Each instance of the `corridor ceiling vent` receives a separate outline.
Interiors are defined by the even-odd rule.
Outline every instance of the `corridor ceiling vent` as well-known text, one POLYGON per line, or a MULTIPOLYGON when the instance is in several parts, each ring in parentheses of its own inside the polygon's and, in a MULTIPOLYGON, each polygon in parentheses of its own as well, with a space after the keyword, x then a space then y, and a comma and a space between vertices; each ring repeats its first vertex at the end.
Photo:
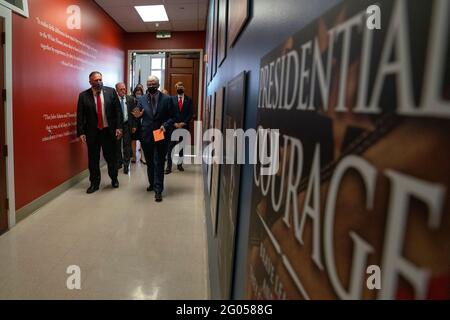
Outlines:
POLYGON ((149 5, 145 6, 135 6, 136 11, 137 11, 144 22, 156 22, 169 21, 164 5, 149 5))

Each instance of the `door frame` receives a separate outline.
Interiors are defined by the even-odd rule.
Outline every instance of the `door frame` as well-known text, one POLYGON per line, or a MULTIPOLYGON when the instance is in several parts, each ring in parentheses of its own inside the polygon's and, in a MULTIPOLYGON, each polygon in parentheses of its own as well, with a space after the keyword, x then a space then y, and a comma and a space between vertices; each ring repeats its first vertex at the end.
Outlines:
POLYGON ((16 223, 15 197, 14 176, 14 154, 13 131, 13 117, 12 73, 12 11, 6 7, 0 6, 0 17, 4 17, 5 45, 4 51, 5 55, 4 67, 5 71, 4 78, 6 92, 5 115, 6 137, 6 143, 8 147, 8 155, 6 159, 7 196, 9 200, 8 221, 8 225, 10 230, 16 223))
MULTIPOLYGON (((130 49, 128 50, 127 63, 127 79, 131 73, 131 61, 133 53, 145 53, 176 52, 187 52, 185 53, 191 52, 200 53, 199 58, 199 75, 198 104, 196 112, 198 116, 198 121, 200 120, 203 100, 203 96, 202 92, 203 88, 203 63, 204 49, 155 49, 141 50, 143 49, 136 50, 130 49)), ((131 80, 132 79, 128 79, 127 84, 127 88, 131 80)))

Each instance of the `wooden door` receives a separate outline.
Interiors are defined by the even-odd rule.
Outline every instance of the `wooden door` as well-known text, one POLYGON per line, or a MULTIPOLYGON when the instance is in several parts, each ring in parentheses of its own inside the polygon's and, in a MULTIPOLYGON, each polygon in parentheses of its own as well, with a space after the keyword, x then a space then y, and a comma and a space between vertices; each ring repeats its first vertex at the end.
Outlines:
POLYGON ((189 129, 192 139, 192 143, 194 143, 194 134, 193 130, 194 126, 194 121, 198 120, 199 111, 198 113, 199 108, 198 104, 199 98, 198 94, 199 90, 199 73, 200 53, 168 53, 166 61, 166 76, 165 87, 169 92, 173 96, 177 95, 175 84, 180 81, 184 82, 185 90, 185 94, 193 99, 194 109, 193 119, 189 125, 189 129))

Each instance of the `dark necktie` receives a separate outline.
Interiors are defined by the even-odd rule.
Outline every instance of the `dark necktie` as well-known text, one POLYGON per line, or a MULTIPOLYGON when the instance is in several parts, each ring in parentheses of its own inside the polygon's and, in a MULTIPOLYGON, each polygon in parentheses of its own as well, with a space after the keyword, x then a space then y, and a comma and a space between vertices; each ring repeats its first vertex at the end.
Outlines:
POLYGON ((151 101, 152 105, 153 115, 155 115, 157 107, 156 102, 156 98, 155 96, 151 96, 151 101))
POLYGON ((98 129, 102 129, 104 128, 103 117, 102 104, 100 95, 100 91, 96 96, 97 111, 98 123, 98 129))

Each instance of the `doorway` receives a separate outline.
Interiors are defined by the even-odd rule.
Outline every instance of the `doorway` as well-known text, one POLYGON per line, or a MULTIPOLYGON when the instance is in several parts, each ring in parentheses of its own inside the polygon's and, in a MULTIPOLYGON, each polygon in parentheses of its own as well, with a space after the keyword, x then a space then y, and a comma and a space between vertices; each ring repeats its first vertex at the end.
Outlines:
POLYGON ((194 139, 194 122, 198 120, 199 115, 201 115, 202 91, 202 62, 201 58, 203 55, 203 50, 188 49, 184 50, 165 50, 161 51, 143 50, 133 50, 129 51, 129 74, 128 81, 130 92, 134 89, 137 84, 143 84, 145 88, 148 76, 152 74, 157 76, 160 80, 160 90, 166 89, 171 96, 176 95, 175 85, 179 80, 184 83, 186 95, 191 97, 195 106, 193 117, 189 129, 192 139, 194 139))
POLYGON ((139 84, 142 84, 145 89, 147 80, 150 75, 154 75, 158 77, 160 81, 160 88, 161 92, 164 89, 165 79, 166 54, 163 52, 152 53, 150 52, 133 52, 131 62, 130 82, 129 91, 133 92, 134 88, 139 84))
POLYGON ((194 134, 193 130, 195 121, 197 121, 199 96, 198 94, 200 85, 199 82, 200 77, 199 72, 200 57, 199 53, 181 53, 171 52, 166 54, 166 69, 165 86, 171 96, 177 95, 175 84, 180 81, 183 82, 186 95, 192 98, 194 106, 198 108, 194 111, 193 120, 189 125, 189 130, 192 138, 194 134))

